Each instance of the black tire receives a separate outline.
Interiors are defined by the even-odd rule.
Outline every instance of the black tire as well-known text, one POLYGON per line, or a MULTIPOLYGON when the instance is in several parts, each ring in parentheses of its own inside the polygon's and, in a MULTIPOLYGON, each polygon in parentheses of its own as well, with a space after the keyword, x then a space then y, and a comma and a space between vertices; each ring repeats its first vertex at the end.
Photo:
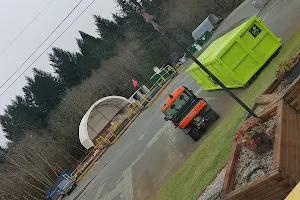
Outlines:
POLYGON ((197 142, 200 138, 200 130, 195 128, 191 130, 190 130, 188 134, 190 135, 193 140, 197 142))
POLYGON ((217 121, 219 118, 220 117, 219 114, 218 114, 212 109, 211 108, 208 112, 208 114, 212 119, 213 121, 217 121))
POLYGON ((77 186, 76 182, 68 192, 67 195, 69 195, 74 191, 77 186))

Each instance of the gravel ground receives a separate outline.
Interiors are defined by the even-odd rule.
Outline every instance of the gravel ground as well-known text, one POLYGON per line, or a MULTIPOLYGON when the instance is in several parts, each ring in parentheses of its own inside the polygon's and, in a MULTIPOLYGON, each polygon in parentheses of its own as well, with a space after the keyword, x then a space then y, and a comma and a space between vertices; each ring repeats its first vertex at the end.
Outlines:
POLYGON ((276 94, 282 92, 288 88, 290 84, 289 84, 287 80, 283 80, 276 89, 273 93, 274 94, 276 94))
POLYGON ((199 200, 221 200, 221 198, 220 196, 224 178, 225 176, 227 165, 217 176, 213 182, 209 185, 208 185, 206 189, 201 195, 198 199, 199 200))
MULTIPOLYGON (((261 155, 256 154, 250 150, 246 148, 242 147, 239 158, 237 164, 237 171, 235 179, 235 187, 239 187, 267 174, 267 172, 271 170, 273 161, 273 148, 274 134, 273 130, 276 126, 276 118, 272 118, 263 124, 266 128, 266 132, 269 136, 272 142, 272 148, 268 151, 261 155)), ((226 171, 227 165, 216 177, 211 184, 209 184, 205 190, 197 200, 221 200, 221 191, 226 171)))
POLYGON ((273 157, 273 149, 271 149, 265 153, 261 155, 256 154, 250 150, 244 147, 242 147, 238 161, 237 166, 235 180, 235 187, 237 188, 242 186, 258 178, 267 174, 267 172, 271 170, 273 160, 272 155, 273 157))
POLYGON ((236 171, 235 182, 235 187, 237 188, 242 186, 262 176, 264 176, 272 169, 273 157, 273 149, 274 133, 272 129, 274 129, 276 121, 275 118, 271 118, 271 119, 264 123, 264 125, 266 128, 266 132, 269 136, 272 142, 272 147, 265 153, 261 155, 257 154, 250 150, 244 147, 241 148, 241 151, 238 159, 236 171))

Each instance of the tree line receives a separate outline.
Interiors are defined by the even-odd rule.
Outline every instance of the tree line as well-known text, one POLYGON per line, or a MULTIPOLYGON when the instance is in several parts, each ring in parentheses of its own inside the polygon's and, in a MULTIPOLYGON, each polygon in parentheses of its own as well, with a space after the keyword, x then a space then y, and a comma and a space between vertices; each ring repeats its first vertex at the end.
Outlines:
MULTIPOLYGON (((113 15, 113 20, 104 19, 99 15, 93 15, 98 36, 94 37, 83 31, 79 31, 81 37, 76 39, 79 51, 73 52, 56 47, 52 48, 49 59, 55 73, 53 74, 34 68, 32 77, 26 77, 26 84, 23 88, 23 96, 18 96, 4 109, 4 114, 0 116, 0 122, 6 138, 10 140, 7 149, 0 149, 0 199, 40 199, 44 197, 44 192, 63 169, 71 169, 86 151, 80 143, 78 136, 78 127, 81 119, 90 106, 98 99, 111 95, 118 95, 130 97, 134 90, 130 83, 131 77, 135 77, 138 81, 150 86, 150 79, 154 66, 160 66, 167 62, 170 55, 174 52, 179 52, 172 42, 161 36, 137 14, 128 1, 117 0, 119 11, 113 15)), ((172 32, 184 43, 188 44, 192 42, 191 32, 210 13, 225 17, 229 14, 231 10, 240 4, 243 0, 220 0, 204 1, 192 0, 187 2, 183 0, 143 0, 139 2, 165 27, 172 32)))

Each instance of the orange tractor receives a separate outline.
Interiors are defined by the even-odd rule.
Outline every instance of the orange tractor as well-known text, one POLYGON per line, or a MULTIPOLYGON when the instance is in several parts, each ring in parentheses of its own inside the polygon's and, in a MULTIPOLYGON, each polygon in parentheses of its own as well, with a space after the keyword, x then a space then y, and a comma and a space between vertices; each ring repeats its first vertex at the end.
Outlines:
POLYGON ((202 132, 204 132, 207 127, 219 118, 219 116, 203 98, 198 98, 194 95, 192 91, 183 86, 179 86, 178 88, 174 90, 172 94, 170 94, 165 101, 164 105, 161 107, 162 111, 165 115, 165 120, 173 123, 175 128, 179 127, 179 128, 183 129, 185 133, 190 135, 195 141, 198 141, 200 137, 202 132))

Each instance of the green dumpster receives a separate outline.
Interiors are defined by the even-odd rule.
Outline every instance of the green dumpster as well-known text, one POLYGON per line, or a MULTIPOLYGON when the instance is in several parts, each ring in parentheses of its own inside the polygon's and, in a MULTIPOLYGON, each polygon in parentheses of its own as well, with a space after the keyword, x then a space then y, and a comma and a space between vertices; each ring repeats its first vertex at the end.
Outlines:
MULTIPOLYGON (((229 88, 236 88, 243 87, 251 78, 281 46, 281 40, 274 35, 262 22, 260 18, 255 16, 250 19, 241 25, 226 34, 213 42, 199 57, 198 60, 205 66, 221 81, 229 88)), ((197 83, 202 85, 205 90, 211 90, 220 89, 221 87, 214 82, 197 64, 193 63, 187 70, 197 81, 197 83)))
POLYGON ((196 41, 196 44, 200 45, 201 46, 202 46, 211 38, 212 34, 211 32, 207 31, 206 31, 203 36, 196 41))
POLYGON ((189 46, 187 50, 188 50, 189 53, 194 54, 196 51, 197 50, 195 46, 196 46, 196 43, 193 43, 193 44, 189 46))

